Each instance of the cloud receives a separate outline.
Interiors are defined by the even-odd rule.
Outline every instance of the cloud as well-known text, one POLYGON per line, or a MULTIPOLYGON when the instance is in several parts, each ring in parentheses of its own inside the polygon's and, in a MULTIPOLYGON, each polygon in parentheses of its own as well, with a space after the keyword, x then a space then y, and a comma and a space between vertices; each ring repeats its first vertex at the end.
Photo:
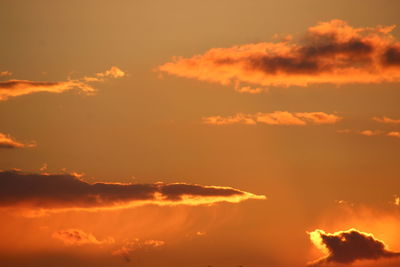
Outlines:
POLYGON ((53 233, 52 237, 61 241, 66 245, 73 246, 79 246, 87 244, 97 245, 110 244, 114 243, 114 240, 112 238, 108 238, 103 240, 98 240, 93 234, 87 233, 79 229, 69 229, 65 230, 60 230, 53 233))
POLYGON ((5 76, 11 76, 12 74, 12 72, 8 71, 0 71, 0 77, 5 76))
POLYGON ((400 132, 398 131, 393 131, 387 132, 380 130, 368 130, 354 131, 347 129, 342 130, 337 131, 338 133, 347 134, 352 134, 352 133, 370 137, 373 136, 379 136, 384 135, 386 136, 400 138, 400 132))
POLYGON ((366 136, 371 136, 380 135, 382 132, 378 130, 362 130, 364 131, 360 131, 359 134, 366 136))
POLYGON ((142 241, 138 239, 135 239, 135 240, 127 242, 125 245, 118 249, 112 252, 112 255, 116 256, 120 256, 124 258, 126 262, 131 262, 131 258, 130 254, 134 251, 141 249, 150 249, 157 248, 161 247, 165 245, 165 242, 160 240, 148 240, 142 241))
POLYGON ((314 112, 292 113, 285 111, 275 111, 271 113, 261 113, 250 114, 238 113, 232 116, 225 117, 219 116, 212 116, 203 118, 203 122, 207 124, 219 125, 238 124, 243 124, 254 125, 260 123, 271 125, 296 125, 321 124, 333 124, 341 120, 341 117, 333 114, 329 114, 322 112, 314 112))
POLYGON ((390 33, 396 26, 356 28, 348 25, 344 20, 332 20, 327 22, 320 22, 315 26, 308 28, 304 38, 297 42, 289 39, 274 43, 268 42, 240 45, 227 48, 213 48, 203 54, 195 55, 189 58, 176 57, 171 61, 157 67, 158 71, 173 75, 226 85, 233 84, 235 88, 240 88, 239 83, 266 86, 306 86, 312 84, 335 84, 396 82, 400 82, 400 43, 390 33))
POLYGON ((371 234, 362 232, 355 229, 351 229, 346 231, 341 231, 331 234, 318 229, 309 233, 309 235, 311 240, 315 246, 328 255, 311 263, 310 266, 315 266, 327 263, 338 263, 349 264, 359 260, 366 260, 396 257, 400 256, 400 253, 388 251, 383 241, 377 239, 371 234))
POLYGON ((0 171, 0 207, 9 208, 27 208, 31 210, 39 210, 48 211, 77 210, 116 209, 148 204, 165 205, 176 205, 180 204, 189 205, 194 205, 211 204, 219 202, 228 202, 235 203, 250 199, 265 199, 265 196, 250 193, 229 187, 211 186, 205 186, 193 184, 177 183, 132 184, 116 183, 88 183, 80 179, 79 175, 71 174, 42 174, 24 173, 17 171, 0 171))
POLYGON ((398 131, 392 131, 390 132, 389 133, 388 131, 387 136, 393 137, 400 138, 400 132, 398 131))
MULTIPOLYGON (((105 80, 102 78, 101 79, 94 77, 93 79, 89 77, 85 77, 81 79, 70 79, 66 81, 53 82, 45 81, 14 80, 0 81, 0 101, 4 101, 10 98, 39 92, 60 93, 71 90, 78 90, 85 93, 92 93, 96 90, 87 82, 102 82, 105 80)), ((111 69, 106 71, 103 73, 98 73, 97 75, 102 75, 101 77, 106 77, 117 78, 122 77, 126 74, 123 71, 116 67, 112 67, 111 69)))
POLYGON ((99 82, 104 81, 104 78, 121 78, 127 75, 126 74, 126 73, 119 68, 115 66, 114 66, 104 72, 96 73, 96 75, 91 77, 90 76, 86 76, 85 75, 84 80, 90 82, 96 81, 94 82, 99 82))
POLYGON ((34 147, 37 145, 33 143, 27 144, 25 144, 17 141, 8 135, 4 134, 5 133, 0 133, 0 149, 3 148, 12 149, 19 148, 34 147))
POLYGON ((376 121, 381 123, 394 124, 400 124, 400 119, 394 119, 384 116, 382 117, 373 117, 372 119, 376 121))

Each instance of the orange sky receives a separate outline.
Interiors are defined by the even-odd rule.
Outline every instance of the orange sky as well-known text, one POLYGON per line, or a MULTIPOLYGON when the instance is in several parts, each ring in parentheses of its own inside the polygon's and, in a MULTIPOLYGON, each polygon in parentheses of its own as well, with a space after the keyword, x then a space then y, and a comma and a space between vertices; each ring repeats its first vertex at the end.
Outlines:
POLYGON ((400 2, 388 0, 268 1, 264 0, 142 1, 117 0, 24 1, 0 0, 0 27, 3 37, 0 46, 0 148, 0 266, 126 266, 157 267, 259 267, 348 266, 394 267, 400 265, 400 199, 399 161, 400 155, 400 2))

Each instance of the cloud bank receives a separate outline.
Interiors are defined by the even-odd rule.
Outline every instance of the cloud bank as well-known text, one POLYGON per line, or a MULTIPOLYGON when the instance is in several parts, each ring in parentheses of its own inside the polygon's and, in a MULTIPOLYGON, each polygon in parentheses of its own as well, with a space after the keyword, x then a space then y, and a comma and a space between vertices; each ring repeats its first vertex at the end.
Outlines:
POLYGON ((10 98, 31 94, 39 92, 60 93, 71 90, 78 90, 85 93, 92 93, 96 90, 87 82, 103 82, 105 77, 118 78, 125 76, 125 73, 117 67, 112 67, 111 69, 106 71, 103 73, 98 73, 95 78, 85 77, 82 79, 70 79, 66 81, 53 82, 45 81, 14 80, 0 81, 0 101, 4 101, 10 98), (96 78, 101 77, 103 78, 96 78))
POLYGON ((148 204, 165 205, 176 205, 180 204, 189 205, 194 205, 211 204, 219 202, 230 202, 235 203, 250 199, 265 199, 265 196, 250 193, 229 187, 211 186, 205 186, 193 184, 178 183, 164 184, 166 183, 143 184, 103 183, 88 183, 80 179, 77 175, 69 174, 41 174, 23 173, 19 171, 0 171, 0 207, 7 208, 25 208, 37 210, 70 210, 76 209, 80 210, 115 209, 148 204))
POLYGON ((3 133, 0 133, 0 150, 1 148, 10 149, 21 148, 34 147, 37 145, 33 143, 27 144, 22 143, 17 141, 10 136, 3 133))
MULTIPOLYGON (((178 57, 158 67, 158 71, 178 76, 226 85, 234 84, 235 89, 241 89, 240 84, 248 84, 266 86, 305 86, 313 84, 336 84, 398 82, 400 81, 400 43, 390 33, 395 26, 381 27, 383 26, 359 28, 353 27, 341 20, 333 20, 326 22, 320 22, 316 26, 310 27, 302 40, 297 42, 289 40, 275 43, 266 42, 234 46, 229 48, 214 48, 202 54, 188 58, 178 57)), ((258 90, 251 93, 262 92, 258 90)))
POLYGON ((388 251, 383 241, 377 239, 371 234, 362 232, 355 229, 351 229, 346 231, 341 231, 331 234, 319 229, 309 233, 310 238, 314 245, 327 254, 326 256, 311 263, 310 266, 316 266, 328 263, 338 263, 349 264, 359 260, 376 260, 382 258, 391 258, 400 256, 400 253, 388 251))
POLYGON ((299 125, 299 126, 311 124, 333 124, 341 120, 341 117, 333 114, 329 114, 322 112, 314 112, 292 113, 285 111, 277 111, 270 113, 260 113, 250 114, 238 113, 232 116, 224 117, 220 116, 216 116, 204 117, 202 121, 206 124, 218 125, 241 124, 255 125, 259 123, 263 124, 274 125, 299 125))

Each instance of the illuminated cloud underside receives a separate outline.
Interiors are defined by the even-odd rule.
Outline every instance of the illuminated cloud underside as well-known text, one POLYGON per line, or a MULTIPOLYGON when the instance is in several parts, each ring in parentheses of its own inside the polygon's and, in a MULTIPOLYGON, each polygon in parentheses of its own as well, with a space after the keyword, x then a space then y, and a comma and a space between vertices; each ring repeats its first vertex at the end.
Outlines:
POLYGON ((230 202, 235 203, 250 199, 265 199, 265 196, 253 194, 229 187, 211 186, 205 186, 193 184, 175 183, 167 184, 163 183, 145 184, 97 183, 92 184, 80 180, 78 176, 71 174, 38 174, 24 173, 17 171, 2 171, 0 174, 0 207, 7 208, 26 208, 36 210, 50 211, 77 210, 116 209, 148 204, 165 205, 194 205, 211 204, 219 202, 230 202))
POLYGON ((17 141, 8 135, 4 134, 5 133, 0 133, 0 150, 1 148, 12 149, 19 148, 34 147, 37 146, 33 143, 29 144, 25 144, 17 141))
POLYGON ((330 263, 338 263, 349 264, 359 260, 376 260, 382 258, 400 257, 400 253, 388 251, 383 241, 377 239, 371 234, 362 232, 355 229, 351 229, 346 231, 341 231, 330 234, 318 229, 309 233, 311 240, 315 246, 326 254, 326 256, 309 264, 311 266, 315 266, 330 263))
POLYGON ((10 98, 39 92, 60 93, 71 90, 75 89, 87 93, 92 93, 96 90, 87 82, 103 82, 105 77, 118 78, 125 76, 125 73, 117 67, 112 67, 111 69, 106 71, 102 73, 97 73, 95 77, 85 77, 82 79, 72 79, 70 80, 57 82, 41 81, 16 80, 0 81, 0 101, 4 101, 10 98))
MULTIPOLYGON (((226 85, 233 84, 236 90, 242 91, 240 84, 249 84, 265 86, 306 86, 312 84, 332 84, 400 82, 400 44, 390 33, 395 26, 367 28, 355 28, 348 25, 345 21, 336 20, 322 22, 313 27, 309 28, 302 42, 285 41, 276 43, 267 42, 235 46, 228 48, 214 48, 201 55, 196 55, 190 58, 175 57, 172 62, 168 62, 158 67, 157 70, 168 74, 226 85)), ((251 92, 261 92, 261 90, 251 92)))
POLYGON ((296 125, 319 124, 333 124, 339 121, 342 118, 333 114, 329 114, 322 112, 314 112, 292 113, 285 111, 276 111, 271 113, 260 113, 250 114, 238 113, 232 116, 225 117, 219 116, 212 116, 203 118, 203 122, 207 124, 218 125, 241 124, 255 125, 259 123, 263 124, 274 125, 296 125))

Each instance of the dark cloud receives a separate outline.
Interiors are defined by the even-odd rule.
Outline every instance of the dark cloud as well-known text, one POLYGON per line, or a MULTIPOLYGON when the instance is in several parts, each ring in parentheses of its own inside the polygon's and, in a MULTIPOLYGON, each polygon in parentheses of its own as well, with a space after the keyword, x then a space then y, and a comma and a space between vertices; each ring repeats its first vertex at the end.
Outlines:
POLYGON ((137 184, 99 183, 88 183, 82 180, 78 176, 71 174, 38 174, 24 173, 17 171, 2 171, 0 174, 0 206, 7 207, 14 207, 18 206, 23 207, 43 209, 69 209, 80 208, 84 209, 97 208, 115 208, 152 203, 160 205, 167 205, 182 204, 193 205, 208 204, 222 201, 233 202, 239 202, 248 199, 263 199, 266 197, 256 195, 236 189, 228 187, 193 185, 180 183, 166 184, 162 183, 148 184, 137 184))
POLYGON ((349 264, 359 260, 376 260, 382 258, 391 258, 400 256, 400 253, 388 251, 383 241, 377 239, 371 234, 366 233, 353 229, 346 231, 340 231, 332 234, 326 233, 322 230, 316 230, 310 233, 310 237, 313 243, 320 249, 327 252, 327 256, 323 257, 323 258, 311 263, 310 266, 320 265, 326 263, 338 263, 349 264))

